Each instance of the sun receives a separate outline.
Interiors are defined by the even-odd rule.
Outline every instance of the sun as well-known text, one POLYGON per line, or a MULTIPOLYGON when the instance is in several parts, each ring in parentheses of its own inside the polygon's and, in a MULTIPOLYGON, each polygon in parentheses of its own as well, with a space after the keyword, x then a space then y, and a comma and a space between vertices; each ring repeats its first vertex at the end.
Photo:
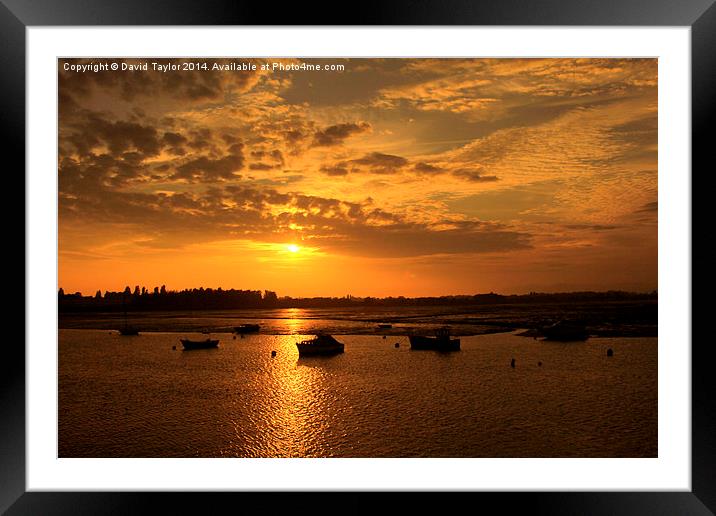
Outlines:
POLYGON ((300 247, 294 244, 290 244, 286 245, 286 247, 287 250, 292 253, 296 253, 299 252, 300 248, 300 247))

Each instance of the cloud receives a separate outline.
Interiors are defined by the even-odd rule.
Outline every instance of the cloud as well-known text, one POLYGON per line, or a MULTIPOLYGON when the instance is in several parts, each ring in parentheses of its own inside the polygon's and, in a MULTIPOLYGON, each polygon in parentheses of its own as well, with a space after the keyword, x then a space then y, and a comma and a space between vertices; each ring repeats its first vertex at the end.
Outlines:
POLYGON ((70 146, 72 152, 82 155, 87 155, 98 149, 106 149, 111 153, 116 155, 126 151, 136 151, 145 157, 157 156, 165 144, 160 138, 157 129, 152 126, 124 120, 109 120, 98 113, 87 112, 80 122, 71 123, 65 127, 60 135, 61 143, 70 146))
POLYGON ((418 162, 414 164, 413 168, 416 172, 430 174, 441 173, 445 171, 441 168, 424 162, 418 162))
POLYGON ((647 213, 658 212, 658 201, 652 201, 654 202, 649 202, 643 205, 638 209, 635 211, 638 213, 647 213))
POLYGON ((336 164, 332 165, 323 165, 320 167, 320 171, 330 176, 344 176, 348 174, 347 164, 344 162, 336 164))
POLYGON ((172 176, 173 179, 180 179, 192 182, 206 182, 232 178, 236 177, 236 173, 244 167, 243 143, 235 143, 230 146, 228 150, 228 154, 218 159, 214 159, 204 156, 192 159, 177 167, 176 171, 172 176))
POLYGON ((380 153, 378 152, 371 152, 359 158, 348 160, 339 161, 330 165, 321 165, 320 171, 328 175, 337 176, 342 176, 346 175, 350 172, 354 173, 363 172, 374 174, 394 174, 407 167, 410 162, 405 158, 400 156, 380 153))
POLYGON ((90 64, 98 60, 80 59, 60 59, 58 63, 58 75, 59 87, 63 95, 64 108, 71 108, 71 102, 81 98, 92 97, 100 93, 106 94, 111 92, 116 99, 126 102, 137 102, 143 100, 152 100, 164 102, 168 99, 187 102, 221 101, 229 94, 248 92, 256 85, 264 74, 260 71, 220 71, 211 69, 214 62, 224 66, 235 63, 235 59, 194 58, 190 59, 168 58, 134 59, 110 59, 101 59, 103 63, 112 64, 117 63, 120 67, 123 63, 134 65, 148 63, 148 70, 124 71, 101 70, 93 73, 80 73, 70 70, 65 70, 65 64, 72 65, 90 64), (168 71, 153 70, 152 61, 161 67, 170 67, 168 71), (197 71, 185 70, 184 67, 204 67, 208 68, 197 71))
POLYGON ((498 181, 498 177, 493 175, 485 175, 483 168, 460 168, 451 172, 456 177, 465 179, 471 182, 489 182, 498 181))
POLYGON ((142 228, 142 233, 153 236, 144 239, 143 246, 165 248, 218 240, 247 239, 268 242, 283 242, 297 239, 326 252, 377 257, 397 257, 510 251, 529 247, 530 236, 493 223, 483 223, 458 220, 442 220, 435 224, 411 222, 403 215, 375 207, 370 199, 359 203, 295 192, 283 193, 271 188, 263 188, 249 184, 229 184, 224 186, 212 186, 203 192, 157 193, 115 192, 110 196, 101 191, 61 197, 60 214, 63 223, 132 224, 142 228))
POLYGON ((408 160, 400 156, 380 153, 378 152, 373 152, 358 159, 354 159, 349 162, 356 166, 365 167, 369 172, 377 174, 391 174, 407 166, 408 164, 408 160))
POLYGON ((330 126, 318 131, 314 132, 312 147, 328 147, 342 144, 350 136, 369 131, 371 127, 367 122, 359 122, 357 123, 344 123, 330 126))
POLYGON ((568 229, 580 230, 591 231, 598 231, 596 232, 614 230, 620 227, 616 225, 594 224, 567 224, 563 226, 568 229))

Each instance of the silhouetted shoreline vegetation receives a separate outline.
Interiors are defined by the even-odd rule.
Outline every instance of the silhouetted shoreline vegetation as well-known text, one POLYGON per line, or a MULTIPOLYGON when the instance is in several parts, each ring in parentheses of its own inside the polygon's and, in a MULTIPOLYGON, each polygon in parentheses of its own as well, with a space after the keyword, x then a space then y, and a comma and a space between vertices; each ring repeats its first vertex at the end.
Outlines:
POLYGON ((619 291, 550 293, 533 292, 519 295, 503 295, 495 293, 425 297, 358 297, 354 296, 295 298, 288 296, 280 297, 273 291, 200 288, 169 291, 163 286, 151 289, 137 286, 133 290, 128 287, 122 292, 99 291, 93 296, 84 296, 80 293, 66 294, 61 288, 58 293, 58 308, 60 313, 76 312, 157 311, 298 308, 375 307, 461 306, 480 305, 587 302, 656 301, 658 297, 657 292, 641 293, 619 291))

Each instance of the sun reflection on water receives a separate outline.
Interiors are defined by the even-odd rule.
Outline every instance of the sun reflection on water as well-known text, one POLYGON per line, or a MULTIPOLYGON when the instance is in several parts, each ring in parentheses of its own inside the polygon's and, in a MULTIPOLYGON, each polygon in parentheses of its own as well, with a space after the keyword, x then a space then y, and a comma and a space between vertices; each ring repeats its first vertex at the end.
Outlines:
MULTIPOLYGON (((251 386, 256 395, 251 397, 262 401, 251 408, 254 415, 249 425, 235 425, 235 441, 229 447, 236 451, 228 450, 227 455, 262 457, 314 457, 331 455, 326 434, 330 427, 331 413, 329 409, 331 394, 326 381, 330 374, 326 369, 327 362, 320 360, 299 360, 296 342, 308 336, 293 334, 268 337, 262 351, 261 373, 255 376, 251 386), (272 358, 271 351, 276 351, 276 355, 272 358)), ((236 381, 246 381, 245 377, 236 381)))
POLYGON ((304 318, 305 310, 298 308, 288 308, 290 309, 285 309, 282 315, 285 319, 285 324, 287 329, 289 333, 293 335, 301 333, 302 327, 302 322, 304 318))

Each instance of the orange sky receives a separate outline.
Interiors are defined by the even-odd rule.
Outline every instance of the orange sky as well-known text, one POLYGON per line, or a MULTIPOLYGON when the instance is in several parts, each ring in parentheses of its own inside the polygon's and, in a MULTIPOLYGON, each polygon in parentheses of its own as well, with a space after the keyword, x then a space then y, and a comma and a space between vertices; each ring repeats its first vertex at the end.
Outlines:
POLYGON ((212 64, 240 63, 249 59, 187 60, 207 64, 207 71, 153 72, 151 62, 181 64, 183 60, 149 59, 123 62, 150 64, 147 71, 66 72, 63 65, 89 62, 84 60, 59 60, 59 287, 87 294, 137 285, 173 289, 208 287, 276 290, 280 296, 434 295, 611 289, 645 291, 657 289, 657 60, 651 59, 367 59, 287 60, 283 63, 343 64, 345 71, 265 71, 259 67, 276 59, 257 59, 258 71, 210 71, 212 64))

